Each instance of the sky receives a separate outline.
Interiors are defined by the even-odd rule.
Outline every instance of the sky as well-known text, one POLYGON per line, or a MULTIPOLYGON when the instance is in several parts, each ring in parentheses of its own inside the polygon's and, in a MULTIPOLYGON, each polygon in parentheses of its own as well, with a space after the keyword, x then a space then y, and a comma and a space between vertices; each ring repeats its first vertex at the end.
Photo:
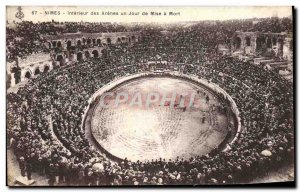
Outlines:
MULTIPOLYGON (((159 23, 164 22, 168 23, 172 22, 189 21, 214 20, 223 20, 255 18, 264 18, 273 16, 284 17, 292 16, 292 7, 282 7, 276 6, 264 7, 260 6, 252 7, 241 7, 237 6, 225 7, 221 7, 217 6, 213 7, 162 7, 144 7, 140 6, 134 7, 107 7, 69 6, 62 6, 58 7, 52 6, 46 6, 42 7, 36 6, 22 6, 22 11, 24 14, 23 20, 33 21, 34 22, 51 21, 52 19, 56 21, 73 21, 96 22, 155 22, 159 23), (104 14, 103 13, 111 12, 118 13, 118 15, 104 14), (73 12, 80 12, 86 15, 74 15, 73 12), (162 15, 151 15, 151 12, 160 13, 162 15), (45 14, 51 12, 59 15, 45 14), (139 15, 128 15, 132 12, 139 15), (172 15, 168 14, 171 12, 175 13, 172 15), (126 13, 126 15, 121 15, 121 13, 126 13), (93 13, 99 14, 97 16, 93 13)), ((7 22, 17 21, 21 21, 15 16, 18 11, 16 6, 7 6, 6 11, 7 22)))

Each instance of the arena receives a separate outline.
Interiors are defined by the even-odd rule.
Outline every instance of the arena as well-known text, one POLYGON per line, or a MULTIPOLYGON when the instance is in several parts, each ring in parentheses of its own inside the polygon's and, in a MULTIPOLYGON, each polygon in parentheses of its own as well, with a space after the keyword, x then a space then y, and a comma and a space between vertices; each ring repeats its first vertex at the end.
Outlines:
MULTIPOLYGON (((235 121, 232 116, 227 116, 225 110, 217 109, 220 105, 220 102, 213 93, 206 88, 181 79, 162 77, 145 77, 131 81, 116 87, 110 92, 115 93, 122 92, 133 93, 138 92, 145 96, 148 92, 167 93, 176 92, 178 96, 175 102, 175 106, 171 106, 168 102, 162 105, 161 102, 157 102, 149 108, 145 106, 131 106, 127 103, 118 106, 105 109, 97 102, 91 114, 91 131, 93 136, 104 149, 115 156, 121 159, 126 158, 135 161, 139 160, 143 161, 151 159, 175 159, 180 157, 186 160, 194 156, 207 154, 213 149, 218 148, 218 145, 223 142, 228 132, 227 123, 235 121), (179 106, 179 100, 180 94, 195 92, 196 96, 194 100, 193 107, 187 109, 179 106), (205 98, 211 98, 208 103, 205 98), (215 106, 214 110, 211 106, 215 106)), ((146 103, 146 97, 143 97, 143 103, 146 103)), ((109 101, 114 103, 115 97, 109 101)))
POLYGON ((288 17, 281 18, 273 17, 269 18, 225 21, 169 24, 153 26, 145 24, 129 26, 115 23, 45 22, 34 23, 30 21, 23 21, 7 24, 7 146, 8 186, 28 185, 39 186, 112 186, 186 185, 190 186, 239 184, 265 182, 294 182, 294 120, 292 19, 288 17))

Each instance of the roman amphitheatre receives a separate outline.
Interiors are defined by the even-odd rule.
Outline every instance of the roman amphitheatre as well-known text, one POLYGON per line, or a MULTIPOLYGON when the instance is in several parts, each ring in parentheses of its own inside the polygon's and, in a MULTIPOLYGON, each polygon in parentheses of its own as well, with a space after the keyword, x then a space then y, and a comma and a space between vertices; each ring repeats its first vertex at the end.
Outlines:
POLYGON ((34 23, 29 21, 8 22, 6 51, 7 69, 6 73, 7 93, 7 186, 115 186, 184 185, 193 186, 284 182, 288 185, 294 185, 295 137, 294 133, 293 30, 293 23, 291 17, 277 18, 268 18, 210 22, 202 21, 175 25, 169 24, 154 26, 145 24, 123 25, 119 23, 45 22, 34 23), (136 106, 132 104, 137 94, 142 95, 136 106), (100 103, 106 93, 105 107, 100 103), (190 104, 188 99, 181 102, 183 98, 193 98, 190 104), (174 92, 176 97, 170 101, 174 92))

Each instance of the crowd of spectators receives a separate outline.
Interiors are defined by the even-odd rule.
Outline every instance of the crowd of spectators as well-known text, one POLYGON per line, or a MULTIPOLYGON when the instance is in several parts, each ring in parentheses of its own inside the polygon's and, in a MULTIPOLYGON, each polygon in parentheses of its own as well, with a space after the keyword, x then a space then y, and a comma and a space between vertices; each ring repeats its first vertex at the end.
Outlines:
POLYGON ((11 147, 19 162, 22 175, 31 176, 31 172, 37 172, 41 175, 46 175, 49 180, 49 185, 103 185, 179 185, 230 184, 234 183, 247 182, 261 174, 275 169, 285 162, 290 162, 294 160, 293 103, 293 94, 292 85, 277 74, 267 70, 260 66, 255 66, 248 62, 243 62, 231 57, 219 55, 216 50, 216 45, 228 37, 230 29, 227 34, 219 28, 224 24, 216 25, 204 25, 198 24, 186 30, 179 30, 171 35, 163 36, 159 31, 147 30, 142 36, 141 40, 133 45, 124 44, 116 45, 109 45, 109 54, 101 58, 92 58, 45 73, 30 81, 16 93, 7 93, 7 120, 8 128, 7 132, 11 147), (87 140, 82 124, 84 111, 92 94, 104 85, 119 77, 140 72, 160 69, 171 70, 205 79, 217 84, 222 88, 234 99, 241 114, 241 120, 243 131, 237 141, 230 146, 230 150, 226 151, 215 150, 204 156, 198 156, 188 159, 156 159, 143 162, 139 161, 130 161, 130 157, 120 161, 112 160, 103 153, 95 149, 87 140), (269 155, 262 153, 267 150, 269 155), (96 168, 98 164, 104 167, 96 168))
POLYGON ((119 24, 106 22, 106 23, 66 22, 58 23, 60 22, 44 22, 34 23, 30 21, 21 21, 23 22, 14 23, 13 27, 7 27, 6 30, 7 37, 6 38, 6 45, 7 49, 6 53, 6 57, 8 61, 12 61, 19 57, 24 58, 28 55, 39 52, 44 52, 48 53, 52 50, 45 45, 45 36, 56 35, 68 33, 79 33, 77 32, 86 33, 102 33, 123 32, 137 30, 137 29, 126 28, 125 26, 119 24))
POLYGON ((180 45, 184 38, 188 36, 189 40, 195 42, 200 42, 196 46, 208 44, 212 46, 220 43, 225 44, 225 43, 229 44, 231 38, 235 31, 249 31, 272 32, 292 32, 292 20, 289 18, 279 18, 275 17, 271 18, 257 20, 253 19, 241 20, 202 22, 186 26, 184 23, 179 25, 168 25, 164 27, 159 26, 145 25, 126 26, 120 24, 107 22, 103 23, 77 22, 43 22, 35 23, 28 21, 23 21, 15 24, 13 28, 8 26, 6 29, 7 38, 6 36, 7 58, 9 61, 14 60, 19 57, 23 58, 30 54, 43 51, 48 53, 52 50, 46 47, 44 37, 48 35, 56 35, 68 33, 106 33, 150 30, 154 28, 157 30, 162 30, 166 29, 170 31, 175 31, 178 35, 179 39, 174 39, 174 43, 180 45), (184 26, 183 30, 180 29, 184 26))

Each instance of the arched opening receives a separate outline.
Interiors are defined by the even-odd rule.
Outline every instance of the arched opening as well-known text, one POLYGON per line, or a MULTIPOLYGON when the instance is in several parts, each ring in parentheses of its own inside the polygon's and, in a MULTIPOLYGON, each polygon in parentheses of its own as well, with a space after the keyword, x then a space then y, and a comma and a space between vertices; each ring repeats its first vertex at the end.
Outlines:
POLYGON ((52 47, 56 47, 56 41, 53 41, 52 43, 52 47))
POLYGON ((258 51, 262 50, 263 45, 264 43, 264 39, 261 37, 257 37, 256 42, 256 51, 258 51))
POLYGON ((268 38, 267 41, 267 48, 272 48, 272 45, 271 38, 268 38))
POLYGON ((79 61, 83 60, 83 56, 81 52, 78 52, 77 55, 77 61, 79 61))
POLYGON ((21 82, 21 70, 17 70, 14 74, 15 82, 15 84, 19 84, 17 83, 21 82))
POLYGON ((99 56, 99 54, 97 50, 93 50, 92 53, 94 58, 98 58, 99 56))
POLYGON ((111 39, 109 38, 107 38, 107 44, 111 44, 111 39))
POLYGON ((91 39, 87 39, 87 44, 90 45, 91 43, 91 39))
POLYGON ((97 45, 100 46, 101 44, 101 40, 99 39, 97 39, 97 45))
POLYGON ((35 75, 41 74, 40 73, 40 72, 39 68, 36 68, 34 74, 35 75))
POLYGON ((87 51, 85 51, 85 56, 86 58, 90 58, 90 53, 87 51))
POLYGON ((63 56, 62 55, 58 55, 56 60, 59 61, 59 65, 62 66, 63 64, 63 56))
POLYGON ((96 39, 92 39, 93 45, 96 45, 96 39))
POLYGON ((48 65, 47 64, 44 68, 43 73, 45 73, 49 71, 50 69, 48 65))
POLYGON ((272 40, 272 44, 275 45, 277 44, 277 38, 273 37, 272 40))
POLYGON ((68 41, 67 42, 67 48, 69 49, 70 48, 72 44, 70 40, 68 41))
POLYGON ((135 42, 136 41, 136 37, 134 36, 131 37, 132 42, 135 42))
POLYGON ((83 39, 83 44, 87 43, 86 42, 86 39, 84 37, 83 39))
POLYGON ((81 40, 78 40, 77 43, 78 46, 82 45, 81 44, 81 40))
POLYGON ((284 42, 283 44, 283 38, 282 40, 281 38, 277 40, 278 44, 278 50, 280 53, 281 54, 283 50, 283 46, 284 42))
POLYGON ((61 48, 60 47, 62 46, 61 41, 58 41, 57 43, 57 47, 61 48))
POLYGON ((49 41, 48 44, 49 49, 51 49, 51 43, 49 41))
POLYGON ((246 46, 250 46, 251 44, 251 38, 250 37, 246 37, 246 46))
POLYGON ((28 70, 25 74, 25 78, 30 79, 31 78, 31 74, 28 70))
POLYGON ((58 55, 56 60, 58 61, 62 61, 63 60, 63 56, 62 55, 58 55))
POLYGON ((239 37, 236 38, 235 47, 236 49, 240 49, 241 47, 241 38, 239 37))
POLYGON ((121 43, 121 39, 119 38, 117 38, 117 43, 121 43))
POLYGON ((126 38, 124 37, 122 37, 122 41, 125 42, 126 40, 126 38))

